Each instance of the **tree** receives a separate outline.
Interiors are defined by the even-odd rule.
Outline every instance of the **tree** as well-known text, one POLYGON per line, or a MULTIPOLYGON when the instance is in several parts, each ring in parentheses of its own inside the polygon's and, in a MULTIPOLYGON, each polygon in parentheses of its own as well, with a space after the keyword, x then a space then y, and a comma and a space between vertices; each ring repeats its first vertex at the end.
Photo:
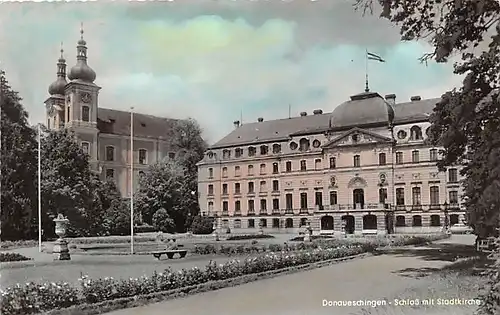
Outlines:
POLYGON ((21 104, 21 99, 16 92, 9 87, 2 71, 0 75, 1 134, 1 239, 6 240, 15 240, 26 239, 36 232, 31 227, 37 221, 36 211, 36 204, 37 150, 36 133, 28 124, 28 115, 21 104))
POLYGON ((130 210, 126 203, 118 199, 114 199, 116 200, 112 200, 109 208, 105 210, 104 214, 104 218, 102 222, 106 235, 130 235, 130 210))
POLYGON ((175 223, 170 217, 168 213, 165 209, 161 208, 155 212, 152 218, 152 223, 156 230, 161 232, 170 233, 174 231, 175 229, 175 223))
MULTIPOLYGON (((496 0, 451 0, 429 1, 377 0, 382 7, 381 16, 399 25, 401 29, 402 40, 428 39, 434 46, 434 51, 423 56, 421 60, 426 61, 433 59, 438 62, 446 62, 456 54, 461 54, 462 62, 455 64, 454 74, 465 75, 462 87, 445 93, 430 118, 432 144, 443 147, 442 153, 443 158, 437 165, 442 172, 451 165, 460 165, 464 167, 461 173, 464 177, 465 201, 469 222, 475 228, 475 233, 483 237, 494 234, 495 228, 499 226, 500 208, 500 196, 497 192, 500 185, 500 101, 499 97, 500 63, 500 3, 496 0), (480 48, 487 47, 479 54, 471 53, 470 47, 480 48), (497 34, 487 38, 487 34, 496 30, 497 34)), ((373 0, 356 0, 357 9, 373 12, 375 6, 373 0)))
POLYGON ((70 224, 68 231, 69 236, 86 236, 91 235, 89 227, 92 226, 92 222, 93 218, 90 211, 95 205, 91 189, 92 185, 90 166, 88 161, 88 157, 82 150, 77 142, 73 133, 66 129, 52 131, 47 131, 46 135, 42 141, 42 199, 43 209, 47 209, 45 221, 48 231, 52 231, 51 217, 55 216, 60 213, 68 217, 70 224))
MULTIPOLYGON (((109 227, 110 226, 102 223, 113 219, 115 214, 115 211, 107 211, 113 206, 115 210, 118 208, 127 208, 116 186, 115 182, 108 180, 101 181, 97 175, 92 175, 91 180, 91 191, 93 195, 93 199, 92 206, 87 211, 88 218, 92 218, 89 222, 89 233, 95 236, 113 234, 109 227), (108 218, 107 215, 111 215, 111 218, 108 218)), ((131 226, 129 222, 127 226, 131 226)))
POLYGON ((191 227, 191 232, 194 234, 211 234, 213 231, 213 219, 208 217, 200 216, 196 216, 193 220, 191 227))

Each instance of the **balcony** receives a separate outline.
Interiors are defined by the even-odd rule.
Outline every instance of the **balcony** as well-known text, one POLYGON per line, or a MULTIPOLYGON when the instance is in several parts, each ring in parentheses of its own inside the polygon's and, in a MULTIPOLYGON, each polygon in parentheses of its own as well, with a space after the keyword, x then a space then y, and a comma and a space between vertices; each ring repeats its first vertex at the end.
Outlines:
POLYGON ((284 213, 287 214, 294 214, 293 209, 285 209, 284 213))
POLYGON ((262 208, 259 212, 259 215, 267 215, 267 213, 268 215, 267 210, 263 210, 262 208))
POLYGON ((222 216, 229 216, 229 212, 226 210, 227 211, 222 211, 222 216))
POLYGON ((250 210, 247 212, 247 216, 255 216, 255 210, 250 210))
POLYGON ((279 209, 273 209, 272 211, 272 215, 280 215, 281 214, 281 210, 279 209))
POLYGON ((309 214, 309 210, 307 209, 300 209, 299 212, 299 214, 309 214))

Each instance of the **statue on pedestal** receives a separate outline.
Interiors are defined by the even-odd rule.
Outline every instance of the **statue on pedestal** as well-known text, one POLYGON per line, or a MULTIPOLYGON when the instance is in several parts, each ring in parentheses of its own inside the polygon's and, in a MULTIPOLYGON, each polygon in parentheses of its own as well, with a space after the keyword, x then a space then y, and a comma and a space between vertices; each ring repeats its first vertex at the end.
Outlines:
POLYGON ((58 214, 57 218, 53 219, 55 223, 55 233, 60 237, 56 241, 54 245, 53 250, 54 260, 70 260, 71 258, 69 253, 68 242, 64 239, 69 221, 69 220, 62 215, 63 214, 58 214))
POLYGON ((308 220, 306 224, 306 227, 304 233, 304 242, 311 242, 312 240, 312 229, 310 225, 310 221, 308 220))
POLYGON ((259 228, 258 233, 259 235, 263 235, 264 233, 263 229, 263 225, 262 222, 259 222, 259 228))
POLYGON ((220 239, 218 231, 217 219, 215 219, 213 223, 213 227, 214 231, 213 234, 215 238, 215 241, 220 241, 220 239))

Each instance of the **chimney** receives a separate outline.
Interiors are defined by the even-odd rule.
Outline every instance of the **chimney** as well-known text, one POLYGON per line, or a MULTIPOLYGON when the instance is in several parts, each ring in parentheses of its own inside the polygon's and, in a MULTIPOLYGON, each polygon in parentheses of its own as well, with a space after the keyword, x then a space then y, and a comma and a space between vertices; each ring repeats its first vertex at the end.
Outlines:
POLYGON ((241 121, 237 120, 233 122, 235 128, 238 128, 240 126, 240 122, 241 121))
POLYGON ((394 94, 387 94, 386 96, 385 94, 385 99, 389 104, 394 105, 395 105, 396 95, 394 94))
POLYGON ((413 102, 416 101, 420 101, 421 99, 421 97, 419 96, 413 96, 409 99, 413 102))
POLYGON ((263 122, 264 118, 263 117, 259 117, 258 120, 258 122, 263 122))
POLYGON ((313 111, 314 116, 315 115, 319 115, 324 113, 323 112, 321 109, 317 109, 313 111))
POLYGON ((300 115, 302 117, 307 116, 307 112, 301 112, 300 115))

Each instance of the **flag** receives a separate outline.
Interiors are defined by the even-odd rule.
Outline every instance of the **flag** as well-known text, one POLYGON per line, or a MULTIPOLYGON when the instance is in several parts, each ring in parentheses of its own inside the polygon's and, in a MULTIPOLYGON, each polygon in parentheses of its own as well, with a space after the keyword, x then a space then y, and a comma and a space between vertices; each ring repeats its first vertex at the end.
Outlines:
POLYGON ((385 62, 385 60, 379 56, 375 54, 368 52, 367 53, 367 57, 369 60, 373 60, 381 62, 385 62))

